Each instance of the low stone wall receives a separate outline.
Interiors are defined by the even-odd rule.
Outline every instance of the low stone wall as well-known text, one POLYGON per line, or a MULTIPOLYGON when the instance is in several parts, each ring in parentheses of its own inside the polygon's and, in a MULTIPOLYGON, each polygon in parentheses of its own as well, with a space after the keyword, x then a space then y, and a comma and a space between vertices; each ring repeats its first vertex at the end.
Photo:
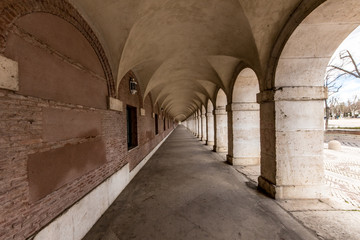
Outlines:
POLYGON ((355 147, 360 147, 360 131, 356 130, 326 130, 324 136, 324 142, 327 143, 332 140, 336 140, 343 144, 343 145, 355 147))

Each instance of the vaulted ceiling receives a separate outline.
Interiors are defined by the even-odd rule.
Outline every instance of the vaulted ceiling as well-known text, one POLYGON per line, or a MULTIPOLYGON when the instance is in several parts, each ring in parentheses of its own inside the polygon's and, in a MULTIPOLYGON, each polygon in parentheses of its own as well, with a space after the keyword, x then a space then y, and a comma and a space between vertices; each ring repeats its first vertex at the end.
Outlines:
POLYGON ((302 1, 317 4, 323 0, 213 0, 70 0, 92 27, 103 44, 111 65, 114 74, 117 78, 117 84, 128 71, 132 70, 138 78, 141 92, 144 99, 150 93, 153 101, 163 107, 172 117, 183 120, 209 100, 214 101, 219 87, 229 94, 239 65, 244 65, 253 69, 259 78, 264 76, 273 46, 280 32, 291 15, 302 1))

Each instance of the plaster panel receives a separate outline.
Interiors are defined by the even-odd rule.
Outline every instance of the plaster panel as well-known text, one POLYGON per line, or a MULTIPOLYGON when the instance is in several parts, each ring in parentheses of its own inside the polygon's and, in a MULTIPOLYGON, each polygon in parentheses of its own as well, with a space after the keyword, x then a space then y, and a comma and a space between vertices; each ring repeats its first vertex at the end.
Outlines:
POLYGON ((54 15, 46 13, 39 13, 41 12, 25 15, 15 22, 19 27, 50 47, 79 63, 88 69, 104 77, 103 69, 94 50, 88 41, 74 26, 62 19, 54 15))
POLYGON ((32 154, 28 156, 28 170, 29 188, 30 200, 35 201, 44 197, 67 183, 72 181, 86 173, 101 166, 106 162, 105 147, 104 143, 100 138, 92 141, 78 144, 68 144, 63 147, 45 152, 32 154))
POLYGON ((28 95, 42 98, 56 100, 61 102, 70 103, 99 108, 106 109, 106 105, 107 87, 105 79, 99 78, 89 73, 78 68, 74 65, 65 61, 59 57, 48 53, 45 49, 39 48, 22 39, 16 35, 12 34, 8 38, 5 55, 19 62, 19 82, 20 86, 19 93, 24 95, 28 95))
POLYGON ((95 137, 101 134, 101 114, 94 112, 86 112, 70 110, 63 110, 52 108, 48 108, 43 110, 43 141, 58 141, 65 140, 73 138, 90 137, 95 137))

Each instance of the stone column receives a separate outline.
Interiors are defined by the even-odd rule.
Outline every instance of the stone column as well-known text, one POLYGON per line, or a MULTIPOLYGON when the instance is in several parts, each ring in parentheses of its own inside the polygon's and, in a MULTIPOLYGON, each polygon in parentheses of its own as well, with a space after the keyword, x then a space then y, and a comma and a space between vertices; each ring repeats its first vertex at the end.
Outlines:
POLYGON ((201 141, 202 135, 202 125, 201 114, 202 113, 198 114, 197 119, 198 125, 198 129, 197 136, 201 141))
POLYGON ((228 150, 228 139, 227 118, 227 113, 225 109, 225 107, 219 107, 214 110, 215 126, 215 140, 214 151, 221 153, 226 153, 228 150))
POLYGON ((207 139, 206 144, 210 146, 213 146, 214 144, 214 117, 212 112, 206 114, 207 119, 206 120, 207 139))
POLYGON ((255 165, 259 164, 260 158, 260 117, 259 110, 260 106, 256 103, 233 103, 227 106, 228 120, 228 151, 227 160, 230 164, 235 165, 255 165))
POLYGON ((197 118, 196 113, 194 116, 195 128, 194 135, 197 136, 198 136, 198 126, 199 128, 197 118))
POLYGON ((206 113, 204 113, 206 112, 202 113, 201 117, 202 125, 202 136, 201 140, 205 142, 207 140, 206 125, 206 113))
POLYGON ((282 87, 275 91, 271 90, 262 92, 257 95, 257 100, 260 105, 261 150, 261 175, 259 178, 259 187, 277 199, 306 199, 327 198, 327 189, 324 182, 323 149, 323 116, 324 100, 327 95, 325 87, 282 87))

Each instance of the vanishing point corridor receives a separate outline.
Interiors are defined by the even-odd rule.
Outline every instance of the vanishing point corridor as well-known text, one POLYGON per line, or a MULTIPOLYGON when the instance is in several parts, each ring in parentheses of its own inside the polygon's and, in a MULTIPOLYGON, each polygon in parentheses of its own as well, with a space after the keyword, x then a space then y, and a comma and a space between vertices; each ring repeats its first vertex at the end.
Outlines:
POLYGON ((195 239, 199 240, 204 239, 293 239, 317 239, 314 235, 294 219, 273 200, 263 195, 248 185, 246 179, 229 165, 223 162, 219 155, 209 150, 183 126, 179 125, 144 167, 83 239, 87 240, 150 239, 195 239))

